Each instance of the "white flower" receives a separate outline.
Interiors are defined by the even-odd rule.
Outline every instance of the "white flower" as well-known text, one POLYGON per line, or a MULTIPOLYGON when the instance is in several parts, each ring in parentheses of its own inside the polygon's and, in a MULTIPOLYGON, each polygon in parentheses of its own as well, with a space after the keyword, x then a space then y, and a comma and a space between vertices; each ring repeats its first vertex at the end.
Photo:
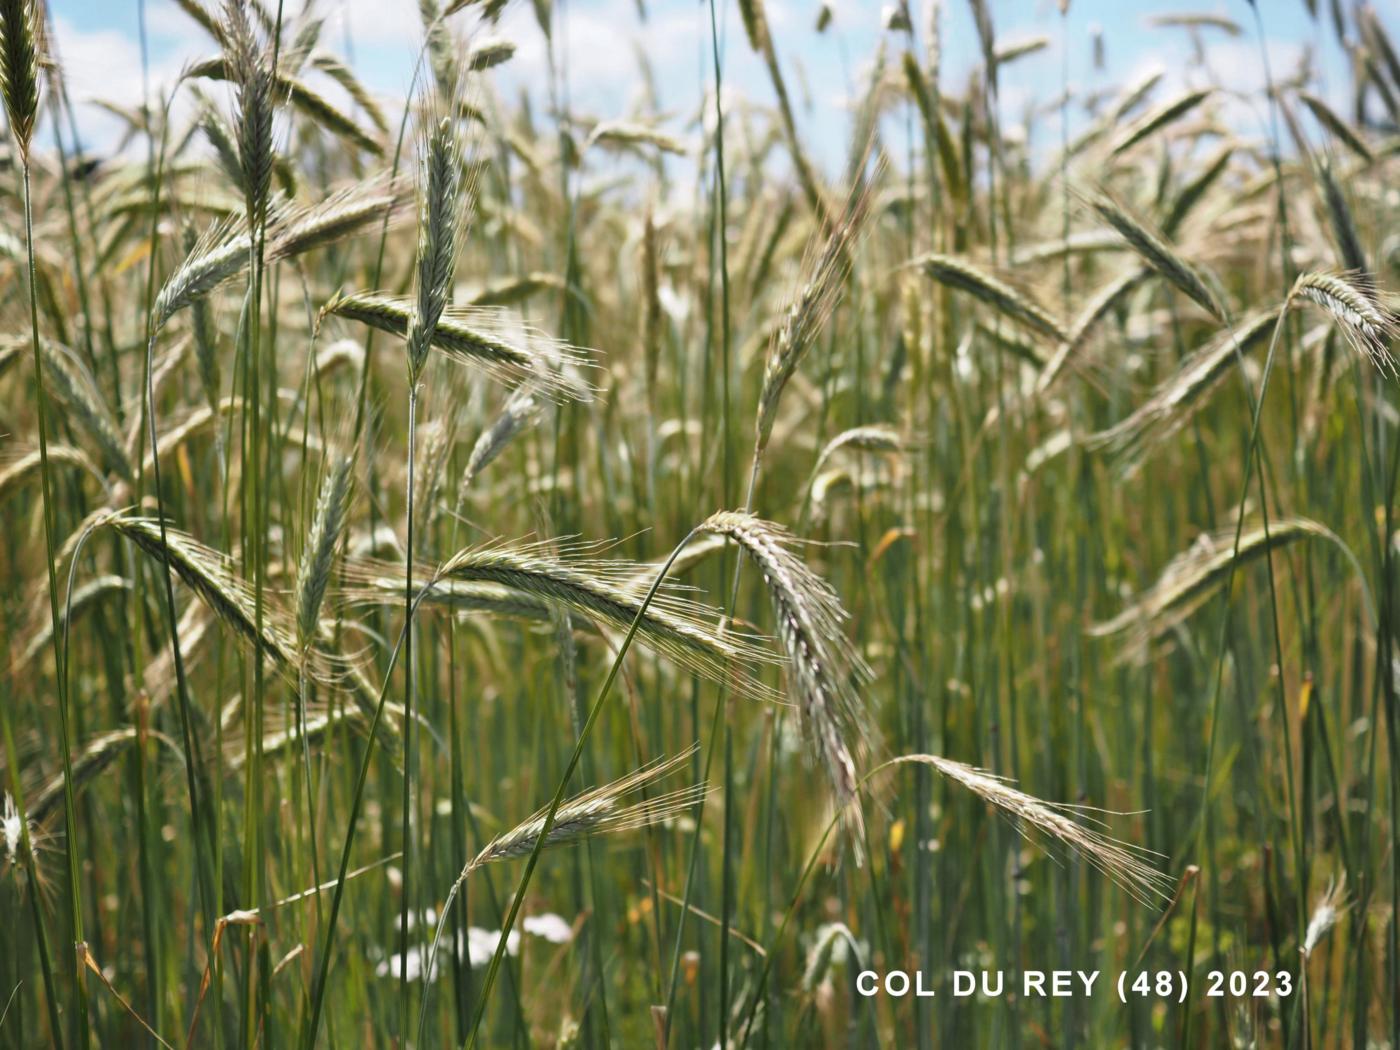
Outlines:
POLYGON ((22 826, 17 807, 14 800, 10 794, 5 792, 3 808, 3 816, 0 820, 0 837, 3 837, 7 859, 12 864, 16 863, 17 854, 22 841, 22 826))
MULTIPOLYGON (((428 951, 427 946, 413 946, 405 953, 396 953, 378 964, 375 971, 377 976, 397 978, 405 966, 407 979, 413 981, 422 980, 428 951)), ((469 966, 476 967, 488 964, 500 942, 500 932, 469 926, 466 947, 466 954, 469 966)), ((512 930, 507 942, 507 953, 512 956, 518 953, 520 933, 512 930)), ((436 981, 442 973, 444 947, 434 964, 431 980, 436 981)), ((460 951, 463 947, 460 935, 457 943, 460 951)))
POLYGON ((547 913, 528 917, 523 920, 523 927, 526 932, 542 938, 554 944, 562 944, 570 942, 573 938, 573 928, 562 917, 554 913, 547 913))
POLYGON ((404 967, 404 959, 407 959, 407 980, 420 980, 422 975, 423 953, 417 946, 402 955, 397 953, 376 965, 376 975, 380 977, 393 977, 397 978, 404 967))
MULTIPOLYGON (((491 931, 476 927, 468 927, 467 956, 471 967, 488 964, 496 951, 500 940, 500 931, 491 931)), ((519 931, 512 930, 507 941, 507 954, 514 956, 518 953, 520 937, 519 931)))

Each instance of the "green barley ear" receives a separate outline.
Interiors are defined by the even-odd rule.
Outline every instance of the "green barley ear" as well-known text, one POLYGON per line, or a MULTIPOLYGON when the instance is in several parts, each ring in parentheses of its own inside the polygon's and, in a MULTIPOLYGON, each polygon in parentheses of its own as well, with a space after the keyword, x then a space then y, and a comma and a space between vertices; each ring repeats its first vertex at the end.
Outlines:
POLYGON ((260 617, 251 587, 236 574, 228 557, 205 546, 186 533, 167 528, 164 536, 156 521, 125 514, 107 516, 106 523, 150 558, 176 574, 213 613, 251 649, 259 650, 282 675, 292 678, 297 665, 298 653, 295 643, 295 630, 287 613, 265 602, 260 617))
POLYGON ((1400 55, 1381 22, 1380 18, 1374 8, 1368 5, 1361 10, 1362 29, 1371 50, 1375 52, 1378 62, 1383 64, 1391 80, 1395 85, 1400 86, 1400 55))
POLYGON ((1211 89, 1186 92, 1149 111, 1137 120, 1123 129, 1110 148, 1111 155, 1116 158, 1164 128, 1179 120, 1202 104, 1212 93, 1211 89))
POLYGON ((1082 201, 1107 223, 1159 274, 1176 286, 1217 320, 1224 323, 1226 314, 1218 299, 1195 266, 1182 256, 1163 236, 1137 217, 1105 190, 1079 194, 1082 201))
POLYGON ((984 270, 967 259, 935 253, 928 253, 913 260, 909 265, 922 270, 927 276, 943 285, 968 294, 992 307, 1008 319, 1027 329, 1060 342, 1067 340, 1064 329, 1047 308, 1027 291, 1016 286, 1007 279, 984 270))
POLYGON ((421 148, 423 182, 420 196, 416 277, 416 308, 406 333, 410 380, 416 383, 425 362, 439 322, 450 301, 456 257, 463 225, 464 190, 461 140, 454 117, 444 116, 434 120, 427 130, 421 148))
POLYGON ((104 466, 128 482, 135 478, 135 470, 111 412, 103 400, 85 365, 69 350, 44 340, 40 346, 43 362, 46 387, 52 390, 71 412, 71 417, 88 434, 100 452, 104 466))
POLYGON ((769 42, 767 22, 762 0, 739 0, 739 6, 746 36, 753 51, 760 53, 767 47, 769 42))
POLYGON ((839 299, 850 268, 854 248, 862 232, 869 208, 866 189, 858 186, 845 213, 804 268, 803 284, 789 307, 771 345, 766 361, 763 384, 758 401, 755 447, 759 455, 767 448, 783 390, 812 346, 839 299))
MULTIPOLYGON (((109 595, 131 591, 131 582, 124 577, 115 575, 104 575, 88 581, 73 591, 59 625, 65 628, 89 609, 109 595)), ((46 604, 38 602, 39 606, 29 618, 31 625, 25 642, 17 647, 19 654, 10 663, 9 674, 15 675, 33 662, 51 643, 54 624, 46 604)), ((66 451, 71 454, 76 450, 49 447, 49 463, 55 462, 55 451, 66 451)), ((4 489, 3 474, 0 474, 0 494, 4 489)), ((37 460, 37 453, 27 459, 37 460)))
POLYGON ((299 648, 305 649, 315 638, 322 608, 329 583, 335 554, 347 521, 353 484, 354 451, 334 453, 331 458, 320 488, 310 530, 303 551, 297 574, 295 614, 299 648))
POLYGON ((529 857, 537 848, 552 849, 578 843, 596 836, 646 828, 676 817, 700 803, 708 792, 708 785, 702 783, 629 802, 625 800, 689 764, 698 745, 669 759, 650 763, 617 780, 560 802, 553 823, 546 834, 545 822, 550 806, 543 807, 521 823, 490 840, 464 867, 448 891, 424 968, 429 982, 432 978, 435 961, 450 909, 463 885, 474 872, 490 864, 529 857))
POLYGON ((225 34, 225 67, 235 86, 236 100, 235 132, 250 225, 257 227, 265 215, 269 200, 273 159, 273 76, 266 50, 260 45, 250 21, 246 0, 225 0, 224 30, 225 34))
POLYGON ((1233 567, 1248 564, 1275 550, 1307 539, 1322 539, 1341 546, 1341 540, 1326 527, 1307 519, 1293 518, 1246 526, 1239 536, 1237 554, 1234 528, 1212 535, 1202 535, 1191 547, 1175 556, 1163 570, 1156 582, 1139 594, 1122 612, 1106 621, 1090 626, 1088 634, 1095 637, 1123 636, 1125 641, 1118 660, 1139 662, 1147 656, 1150 645, 1184 622, 1227 582, 1233 567))
POLYGON ((1321 126, 1360 158, 1364 163, 1369 164, 1375 162, 1375 154, 1350 125, 1345 122, 1324 100, 1306 91, 1299 91, 1297 95, 1321 126))
MULTIPOLYGON (((568 845, 596 835, 646 827, 678 814, 698 804, 707 792, 707 785, 702 784, 684 788, 641 801, 624 804, 623 800, 686 766, 697 748, 693 747, 665 761, 653 762, 620 779, 563 801, 545 838, 544 849, 568 845)), ((544 807, 519 824, 489 841, 465 867, 462 878, 487 864, 528 857, 534 850, 544 830, 544 819, 550 807, 544 807)))
MULTIPOLYGON (((536 330, 510 311, 493 307, 462 306, 444 309, 424 345, 457 362, 476 367, 499 381, 516 384, 530 383, 541 396, 558 401, 569 399, 588 401, 593 391, 574 371, 587 364, 586 352, 536 330)), ((371 293, 335 294, 320 310, 318 325, 331 315, 353 320, 404 339, 414 327, 417 305, 413 302, 371 293)))
POLYGON ((425 35, 424 47, 438 92, 445 97, 450 97, 454 85, 458 80, 456 46, 452 33, 444 20, 458 9, 458 5, 451 5, 445 10, 439 11, 437 0, 418 0, 420 19, 425 35))
POLYGON ((854 957, 857 964, 863 965, 861 946, 847 926, 840 922, 831 922, 820 928, 808 952, 801 982, 801 989, 808 994, 814 994, 827 980, 834 965, 840 957, 848 953, 854 957))
MULTIPOLYGON (((279 206, 267 214, 266 255, 269 261, 284 259, 325 246, 357 232, 386 216, 393 221, 402 198, 392 182, 382 177, 338 191, 316 204, 294 207, 279 206)), ((242 221, 226 221, 213 226, 197 239, 185 233, 186 257, 167 278, 152 307, 152 331, 159 331, 181 310, 195 306, 225 282, 241 274, 247 265, 251 242, 242 221)))
MULTIPOLYGON (((786 675, 807 741, 826 772, 837 808, 844 810, 855 800, 858 788, 858 762, 872 746, 873 731, 857 687, 870 673, 845 635, 846 612, 834 590, 792 551, 793 537, 783 528, 744 512, 719 512, 702 523, 697 531, 730 538, 748 554, 762 574, 777 623, 777 635, 787 659, 786 675)), ((854 831, 862 827, 858 805, 846 813, 854 831)), ((853 839, 859 860, 859 834, 853 839)))
POLYGON ((186 257, 165 281, 152 306, 152 334, 159 332, 175 314, 199 301, 224 283, 241 273, 248 263, 250 239, 240 223, 223 222, 212 227, 190 245, 186 257))
POLYGON ((215 39, 221 45, 225 43, 226 36, 224 28, 212 14, 207 10, 199 0, 175 0, 176 5, 215 39))
MULTIPOLYGON (((42 458, 39 450, 35 449, 13 457, 0 455, 0 501, 4 500, 19 488, 39 473, 42 465, 42 458)), ((82 450, 69 446, 49 443, 47 450, 47 459, 51 466, 68 466, 85 471, 100 483, 106 484, 106 475, 82 450)))
POLYGON ((7 116, 23 162, 27 164, 39 107, 39 59, 41 22, 37 0, 0 0, 0 87, 7 116))
POLYGON ((407 196, 400 184, 387 176, 382 175, 354 183, 334 192, 314 204, 278 209, 273 218, 273 229, 268 232, 267 255, 269 260, 284 259, 323 247, 353 235, 371 225, 388 221, 391 226, 398 221, 405 209, 407 196))
POLYGON ((867 424, 845 430, 829 441, 820 451, 812 474, 819 473, 833 455, 842 449, 852 449, 860 451, 890 454, 896 454, 906 449, 906 443, 897 430, 887 424, 867 424))
POLYGON ((996 83, 995 29, 989 5, 986 0, 968 0, 970 6, 982 53, 985 70, 994 87, 996 83))
POLYGON ((1211 340, 1188 356, 1176 372, 1155 387, 1148 398, 1126 418, 1108 429, 1089 435, 1085 445, 1092 450, 1105 449, 1114 457, 1116 469, 1124 476, 1132 476, 1152 452, 1187 423, 1197 408, 1220 384, 1240 357, 1266 342, 1286 307, 1275 306, 1249 314, 1233 326, 1225 326, 1211 340))
POLYGON ((1028 838, 1033 835, 1057 841, 1114 882, 1140 904, 1150 905, 1168 900, 1174 880, 1152 864, 1162 855, 1113 838, 1091 826, 1077 807, 1045 802, 1018 789, 1004 778, 961 762, 930 754, 909 754, 893 759, 890 764, 918 764, 932 767, 943 777, 958 784, 1006 816, 1028 838))
POLYGON ((1397 370, 1388 345, 1396 333, 1396 324, 1392 315, 1379 304, 1369 278, 1363 275, 1320 272, 1308 272, 1299 276, 1289 297, 1289 302, 1302 298, 1318 306, 1331 316, 1352 348, 1367 358, 1381 371, 1394 376, 1397 370))
POLYGON ((214 151, 220 167, 234 185, 242 183, 242 170, 233 130, 210 98, 194 84, 190 84, 189 91, 195 100, 198 126, 214 151))
POLYGON ((1370 273, 1367 258, 1361 243, 1359 232, 1341 185, 1336 179, 1331 161, 1325 157, 1316 167, 1316 176, 1321 188, 1330 225, 1334 234, 1343 269, 1358 274, 1370 273))
POLYGON ((485 36, 473 42, 467 54, 466 66, 470 71, 479 72, 493 68, 510 60, 515 54, 518 45, 506 38, 497 36, 485 36))
MULTIPOLYGON (((201 386, 210 409, 217 411, 221 383, 220 366, 217 354, 217 333, 211 307, 205 297, 196 297, 191 304, 191 327, 193 331, 196 364, 201 386)), ((199 242, 199 237, 192 224, 186 223, 182 233, 183 244, 188 257, 194 254, 199 242)))
MULTIPOLYGON (((642 612, 646 588, 634 563, 596 558, 597 545, 573 543, 556 551, 552 543, 492 543, 460 550, 421 582, 415 580, 413 592, 426 588, 425 601, 452 603, 454 589, 461 584, 486 584, 506 590, 502 597, 524 596, 549 609, 558 609, 614 632, 625 632, 639 613, 638 640, 689 671, 748 694, 765 692, 752 675, 756 668, 774 657, 758 640, 739 631, 715 628, 718 612, 675 593, 659 592, 642 612)), ((405 584, 389 567, 370 563, 347 568, 347 579, 360 587, 348 597, 367 601, 403 600, 405 584)))
POLYGON ((660 295, 660 258, 657 227, 653 208, 649 206, 644 220, 642 272, 644 293, 643 345, 645 388, 649 408, 655 413, 657 401, 656 395, 663 334, 663 313, 660 295))
POLYGON ((510 397, 495 420, 482 432, 473 446, 461 479, 457 498, 460 503, 476 478, 505 448, 517 435, 535 425, 541 417, 543 406, 533 390, 523 386, 510 397))
POLYGON ((1119 301, 1139 285, 1148 275, 1147 268, 1138 267, 1129 270, 1100 287, 1083 306, 1069 328, 1066 338, 1042 370, 1036 380, 1035 393, 1040 396, 1050 389, 1060 376, 1077 365, 1080 352, 1094 329, 1119 301))
POLYGON ((1225 172, 1238 147, 1236 143, 1228 141, 1219 147, 1215 154, 1205 161, 1200 172, 1184 185, 1173 202, 1170 212, 1162 224, 1163 232, 1169 237, 1173 237, 1185 220, 1225 172))
MULTIPOLYGON (((136 727, 127 727, 99 733, 88 740, 81 751, 73 757, 71 774, 74 790, 78 791, 95 779, 122 755, 128 747, 136 742, 138 735, 136 727)), ((43 825, 62 809, 64 794, 64 775, 60 773, 47 780, 35 795, 28 809, 28 817, 37 825, 43 825)), ((155 733, 156 737, 164 740, 160 733, 155 733)))

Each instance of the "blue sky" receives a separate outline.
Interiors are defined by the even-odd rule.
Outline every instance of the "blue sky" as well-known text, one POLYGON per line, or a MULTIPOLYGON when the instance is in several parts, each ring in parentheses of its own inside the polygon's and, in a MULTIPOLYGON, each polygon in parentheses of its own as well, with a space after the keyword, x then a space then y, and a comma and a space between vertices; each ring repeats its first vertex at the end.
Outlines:
MULTIPOLYGON (((1065 32, 1054 0, 990 0, 999 40, 1008 41, 1045 34, 1052 47, 1007 68, 1003 81, 1003 126, 1016 128, 1031 107, 1059 94, 1063 50, 1067 46, 1070 82, 1081 87, 1123 85, 1156 65, 1168 72, 1161 93, 1211 80, 1231 91, 1256 92, 1263 79, 1246 0, 1073 0, 1065 32), (1204 35, 1209 73, 1197 68, 1187 33, 1150 27, 1153 14, 1207 12, 1231 16, 1251 31, 1237 40, 1208 29, 1204 35), (1092 68, 1093 33, 1102 33, 1107 61, 1104 72, 1092 68)), ((682 131, 697 107, 709 69, 708 6, 695 0, 645 0, 647 19, 639 18, 637 0, 556 0, 556 42, 566 62, 572 108, 581 114, 601 118, 626 117, 640 95, 639 50, 649 55, 662 104, 674 114, 671 130, 682 131)), ((821 0, 766 0, 768 13, 811 149, 829 166, 840 157, 853 85, 860 85, 883 32, 883 0, 833 0, 834 19, 824 35, 814 29, 821 0)), ((48 0, 57 26, 58 45, 77 102, 101 96, 129 105, 141 101, 143 86, 137 0, 48 0)), ((317 7, 327 18, 326 44, 352 52, 355 66, 371 89, 388 100, 401 99, 410 82, 419 29, 416 0, 319 0, 317 7)), ((1312 23, 1301 0, 1260 0, 1275 74, 1289 70, 1312 48, 1328 90, 1344 82, 1344 60, 1328 23, 1312 23)), ((186 62, 212 53, 212 41, 170 0, 144 0, 152 87, 168 89, 186 62)), ((542 99, 546 67, 545 44, 529 2, 515 2, 499 30, 518 45, 517 57, 493 74, 504 91, 534 90, 542 99)), ((738 95, 766 104, 771 98, 764 71, 747 46, 734 0, 723 0, 720 8, 726 83, 738 95)), ((952 85, 960 84, 977 60, 976 36, 966 0, 944 0, 944 73, 952 85)), ((80 110, 84 136, 98 149, 111 145, 116 125, 99 110, 87 105, 80 110)), ((1258 114, 1236 103, 1230 117, 1246 135, 1259 132, 1258 114)), ((1040 139, 1059 136, 1052 120, 1041 119, 1031 132, 1040 139)))

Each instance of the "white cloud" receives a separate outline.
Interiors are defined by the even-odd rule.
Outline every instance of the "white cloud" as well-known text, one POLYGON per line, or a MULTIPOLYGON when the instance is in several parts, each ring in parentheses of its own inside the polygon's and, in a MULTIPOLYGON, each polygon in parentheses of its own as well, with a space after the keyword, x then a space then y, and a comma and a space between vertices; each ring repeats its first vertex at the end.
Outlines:
MULTIPOLYGON (((571 103, 604 117, 622 116, 642 90, 637 53, 645 54, 663 90, 694 82, 694 44, 701 29, 699 4, 679 4, 660 9, 653 4, 647 22, 638 21, 634 0, 602 0, 596 3, 567 5, 556 9, 554 31, 558 63, 567 77, 571 103)), ((543 95, 548 83, 548 45, 535 19, 532 4, 516 4, 503 19, 500 31, 519 46, 515 56, 500 72, 499 83, 513 90, 527 86, 543 95)))
MULTIPOLYGON (((56 44, 67 82, 69 94, 77 111, 79 127, 85 149, 101 152, 114 147, 123 127, 122 120, 91 104, 97 98, 127 108, 140 107, 144 98, 142 59, 138 43, 119 29, 84 30, 65 18, 56 18, 54 25, 56 44)), ((170 89, 180 74, 181 59, 169 52, 151 60, 149 71, 149 81, 153 102, 170 89)))

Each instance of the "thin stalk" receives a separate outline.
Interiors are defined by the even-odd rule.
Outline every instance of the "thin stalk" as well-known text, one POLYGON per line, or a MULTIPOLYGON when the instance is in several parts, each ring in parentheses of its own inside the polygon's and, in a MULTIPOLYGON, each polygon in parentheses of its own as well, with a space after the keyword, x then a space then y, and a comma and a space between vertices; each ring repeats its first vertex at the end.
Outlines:
MULTIPOLYGON (((55 566, 56 511, 47 444, 47 402, 39 335, 30 166, 27 153, 21 154, 28 295, 36 397, 36 412, 40 451, 41 479, 48 590, 52 629, 51 642, 57 683, 61 750, 64 775, 64 811, 69 889, 68 901, 70 930, 75 945, 84 940, 77 849, 78 835, 72 776, 72 745, 65 654, 61 634, 55 566)), ((80 971, 75 951, 70 957, 70 973, 75 986, 77 1039, 78 1046, 87 1046, 89 1041, 86 983, 80 971)), ((37 884, 31 880, 31 898, 38 892, 37 884)), ((53 1035, 61 1039, 56 1017, 53 1035)))
POLYGON ((408 950, 409 916, 412 901, 411 878, 414 844, 412 836, 412 786, 415 751, 413 744, 416 736, 413 714, 413 577, 414 545, 415 445, 418 375, 410 375, 408 398, 407 500, 404 650, 405 667, 404 762, 402 793, 401 830, 403 845, 400 932, 399 1029, 402 1039, 407 1039, 410 1014, 410 995, 406 963, 408 950))
MULTIPOLYGON (((728 208, 724 147, 723 79, 715 0, 709 1, 713 69, 715 80, 715 137, 718 220, 715 233, 719 244, 721 295, 721 356, 723 459, 723 505, 731 506, 733 463, 730 420, 732 404, 730 291, 728 261, 728 208)), ((732 832, 733 760, 729 720, 718 714, 728 703, 728 690, 721 686, 716 715, 724 757, 724 799, 722 833, 721 903, 719 941, 719 1049, 726 1050, 728 1043, 730 920, 733 898, 732 832)), ((730 590, 729 604, 731 616, 737 589, 741 560, 736 557, 734 583, 730 590)), ((689 901, 682 910, 678 929, 683 930, 689 901)), ((696 833, 698 838, 701 821, 697 816, 696 833)), ((750 476, 750 498, 754 479, 750 476)))

